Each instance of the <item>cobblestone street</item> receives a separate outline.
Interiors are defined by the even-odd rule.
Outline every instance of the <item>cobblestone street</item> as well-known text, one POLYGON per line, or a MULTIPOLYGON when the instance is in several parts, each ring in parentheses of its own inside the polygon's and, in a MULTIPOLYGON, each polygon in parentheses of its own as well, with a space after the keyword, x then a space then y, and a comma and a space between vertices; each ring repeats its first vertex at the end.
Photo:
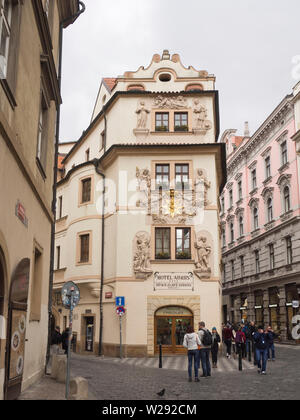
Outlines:
POLYGON ((219 372, 214 369, 212 378, 200 378, 200 383, 187 383, 187 374, 180 370, 151 368, 143 366, 136 366, 125 363, 117 363, 97 358, 91 358, 75 355, 72 360, 72 375, 88 378, 90 392, 99 400, 147 400, 158 399, 156 393, 162 389, 166 389, 165 395, 162 400, 186 400, 190 399, 201 400, 251 399, 276 400, 300 399, 300 347, 293 347, 277 346, 277 362, 268 362, 267 376, 259 376, 256 369, 249 369, 238 372, 238 365, 236 360, 236 371, 219 372))

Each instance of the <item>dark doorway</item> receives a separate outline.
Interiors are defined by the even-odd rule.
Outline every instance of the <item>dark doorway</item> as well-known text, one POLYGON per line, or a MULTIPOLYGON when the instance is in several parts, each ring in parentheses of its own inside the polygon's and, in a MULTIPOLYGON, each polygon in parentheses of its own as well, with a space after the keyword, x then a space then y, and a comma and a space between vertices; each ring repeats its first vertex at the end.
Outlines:
POLYGON ((12 277, 10 289, 9 302, 7 336, 5 366, 5 399, 9 400, 13 400, 17 399, 21 391, 21 388, 23 376, 25 349, 26 320, 27 314, 27 305, 29 281, 30 260, 26 258, 21 261, 17 266, 12 277))

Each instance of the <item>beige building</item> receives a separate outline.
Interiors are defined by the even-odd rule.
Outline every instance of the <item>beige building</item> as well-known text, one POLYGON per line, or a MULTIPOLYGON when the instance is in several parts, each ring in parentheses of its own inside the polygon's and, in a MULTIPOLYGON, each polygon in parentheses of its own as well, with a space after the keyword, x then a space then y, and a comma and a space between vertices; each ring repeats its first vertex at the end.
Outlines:
MULTIPOLYGON (((56 223, 56 243, 53 315, 56 323, 65 328, 68 323, 68 312, 61 306, 60 293, 64 282, 73 281, 80 287, 81 299, 74 312, 73 328, 77 352, 119 355, 120 340, 119 319, 116 313, 115 297, 124 297, 126 314, 122 319, 123 356, 153 356, 158 350, 158 345, 162 344, 164 354, 182 352, 183 336, 188 325, 197 327, 200 320, 206 321, 208 328, 221 326, 221 284, 220 265, 219 194, 226 180, 224 145, 217 143, 219 132, 218 93, 215 89, 215 77, 206 72, 183 66, 177 54, 171 55, 166 49, 161 56, 155 53, 150 65, 114 78, 103 79, 97 98, 90 125, 72 148, 71 144, 61 163, 60 179, 57 185, 58 219, 56 223)), ((66 153, 66 145, 61 152, 66 153)))
POLYGON ((29 386, 43 374, 45 365, 48 330, 48 308, 50 257, 50 238, 53 215, 51 208, 52 198, 55 129, 57 110, 61 102, 58 76, 61 29, 73 23, 80 8, 78 0, 25 0, 0 0, 0 197, 0 361, 0 399, 15 399, 23 389, 29 386))

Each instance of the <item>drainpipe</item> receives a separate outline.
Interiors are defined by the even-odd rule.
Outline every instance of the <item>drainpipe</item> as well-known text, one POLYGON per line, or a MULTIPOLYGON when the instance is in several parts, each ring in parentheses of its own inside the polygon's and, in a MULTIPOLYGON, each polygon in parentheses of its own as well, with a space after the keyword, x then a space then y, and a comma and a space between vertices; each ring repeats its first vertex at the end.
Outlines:
POLYGON ((98 356, 102 356, 103 350, 102 352, 103 332, 103 295, 104 273, 104 243, 105 235, 104 237, 105 221, 105 176, 98 168, 98 160, 94 159, 93 163, 94 163, 96 173, 102 177, 103 181, 102 204, 102 216, 101 239, 101 267, 100 290, 100 296, 99 307, 100 311, 99 330, 99 341, 98 356))
MULTIPOLYGON (((51 334, 52 303, 53 280, 54 274, 54 262, 55 240, 55 232, 56 210, 56 200, 57 184, 58 162, 58 152, 60 129, 60 118, 61 104, 57 104, 57 108, 56 123, 55 146, 54 162, 53 175, 53 184, 52 191, 53 189, 52 206, 53 222, 51 225, 51 235, 50 258, 49 288, 48 307, 48 338, 46 359, 45 372, 47 374, 47 365, 49 361, 50 356, 51 334)), ((64 26, 70 22, 74 23, 77 18, 86 10, 85 4, 81 1, 79 1, 80 10, 75 14, 71 17, 64 20, 60 23, 59 36, 59 51, 58 74, 58 80, 59 90, 61 93, 62 65, 62 54, 63 36, 63 32, 64 26)))

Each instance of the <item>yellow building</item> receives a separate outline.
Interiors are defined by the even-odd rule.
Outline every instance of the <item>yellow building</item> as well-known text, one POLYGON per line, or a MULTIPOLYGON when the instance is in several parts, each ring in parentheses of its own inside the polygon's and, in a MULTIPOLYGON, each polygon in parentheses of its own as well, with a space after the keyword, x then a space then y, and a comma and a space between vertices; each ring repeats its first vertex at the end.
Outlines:
POLYGON ((122 319, 123 356, 153 356, 158 350, 158 345, 162 344, 164 353, 183 352, 182 342, 184 333, 189 324, 197 328, 200 320, 204 320, 209 328, 221 326, 221 308, 220 239, 218 208, 219 194, 226 180, 225 158, 223 145, 217 142, 219 131, 218 93, 215 89, 215 77, 206 72, 183 66, 177 53, 172 56, 165 50, 162 56, 155 54, 150 65, 116 78, 103 79, 98 95, 90 125, 75 145, 63 149, 64 153, 62 176, 57 185, 58 219, 56 223, 56 251, 53 312, 55 323, 64 328, 68 325, 68 312, 61 306, 60 292, 64 282, 73 281, 79 286, 81 294, 80 304, 75 308, 73 327, 77 352, 119 355, 119 319, 116 313, 115 297, 124 297, 126 314, 122 319))
POLYGON ((49 311, 48 307, 49 287, 51 226, 53 225, 52 198, 54 155, 54 145, 57 110, 61 103, 60 88, 58 81, 60 42, 62 30, 74 21, 81 9, 78 0, 25 0, 0 0, 0 180, 0 327, 0 398, 15 399, 23 389, 29 386, 43 374, 45 365, 47 344, 49 311))

